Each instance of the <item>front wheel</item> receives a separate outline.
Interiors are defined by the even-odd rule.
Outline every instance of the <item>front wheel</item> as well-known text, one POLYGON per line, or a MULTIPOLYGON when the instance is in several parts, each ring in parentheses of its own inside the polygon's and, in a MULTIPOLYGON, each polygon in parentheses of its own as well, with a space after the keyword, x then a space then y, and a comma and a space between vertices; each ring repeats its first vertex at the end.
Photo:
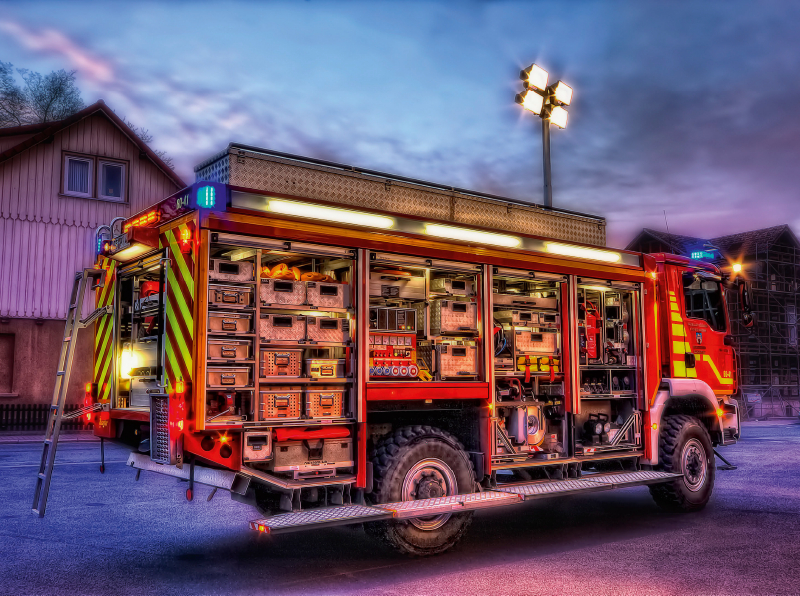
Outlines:
MULTIPOLYGON (((379 503, 420 500, 474 492, 475 482, 471 461, 458 440, 448 433, 437 428, 428 426, 411 426, 399 429, 381 440, 373 454, 373 468, 375 472, 375 492, 371 495, 374 502, 379 503)), ((378 536, 403 553, 424 556, 442 553, 456 544, 465 533, 472 519, 471 513, 437 515, 406 520, 373 523, 366 526, 369 533, 378 536)))
POLYGON ((686 415, 670 415, 663 418, 659 443, 659 454, 660 468, 668 472, 680 473, 684 476, 665 483, 650 486, 650 492, 657 504, 663 508, 675 511, 693 511, 703 509, 712 495, 715 476, 714 457, 712 445, 707 429, 697 418, 686 415))

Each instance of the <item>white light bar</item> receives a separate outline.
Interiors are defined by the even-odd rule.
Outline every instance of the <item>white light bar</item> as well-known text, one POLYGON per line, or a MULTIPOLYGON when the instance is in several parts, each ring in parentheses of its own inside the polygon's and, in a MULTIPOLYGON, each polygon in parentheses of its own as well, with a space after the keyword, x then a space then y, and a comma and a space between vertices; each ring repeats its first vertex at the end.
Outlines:
POLYGON ((559 255, 586 259, 611 263, 616 263, 620 261, 622 257, 621 253, 610 251, 577 246, 554 242, 545 242, 545 248, 547 252, 559 255))
POLYGON ((520 247, 522 240, 518 237, 509 235, 499 234, 464 228, 436 224, 426 223, 425 228, 426 234, 433 236, 455 240, 466 241, 501 246, 511 248, 520 247))
POLYGON ((357 211, 286 200, 270 198, 268 202, 268 208, 270 212, 326 221, 333 223, 338 223, 385 229, 394 227, 395 223, 394 218, 357 211))

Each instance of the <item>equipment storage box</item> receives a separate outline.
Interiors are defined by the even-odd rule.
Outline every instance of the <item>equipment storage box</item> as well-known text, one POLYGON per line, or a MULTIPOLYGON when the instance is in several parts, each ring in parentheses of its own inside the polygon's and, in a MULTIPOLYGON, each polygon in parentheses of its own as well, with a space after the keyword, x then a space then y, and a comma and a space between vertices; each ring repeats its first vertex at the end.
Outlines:
POLYGON ((210 332, 215 333, 242 334, 247 334, 252 333, 253 326, 252 321, 253 316, 252 313, 224 312, 222 311, 208 311, 208 327, 210 332))
POLYGON ((328 418, 342 418, 344 415, 345 390, 337 389, 321 389, 316 388, 304 390, 305 411, 306 417, 313 419, 328 418))
POLYGON ((248 286, 237 286, 209 285, 209 294, 208 298, 210 306, 217 306, 231 308, 243 308, 252 306, 252 288, 248 286))
POLYGON ((276 343, 287 342, 303 342, 306 338, 306 317, 301 315, 262 313, 261 315, 259 329, 261 339, 266 342, 276 343))
POLYGON ((276 376, 295 377, 300 377, 302 373, 302 349, 281 350, 271 349, 261 349, 259 369, 260 377, 272 377, 276 376))
POLYGON ((417 319, 418 313, 416 309, 404 308, 378 307, 370 307, 369 316, 369 329, 380 331, 405 332, 413 332, 417 331, 417 319))
POLYGON ((302 393, 300 389, 282 388, 281 389, 261 390, 259 397, 259 411, 261 420, 288 420, 299 419, 301 415, 301 401, 302 393))
POLYGON ((372 271, 370 274, 370 295, 373 296, 387 298, 403 298, 413 300, 425 300, 426 296, 425 287, 425 278, 421 276, 408 276, 390 272, 372 271))
POLYGON ((352 446, 352 439, 348 438, 329 439, 316 439, 300 441, 283 441, 274 443, 274 458, 272 464, 272 471, 309 471, 328 468, 351 467, 353 463, 352 446))
POLYGON ((512 348, 515 352, 530 353, 543 353, 552 354, 557 351, 557 333, 544 330, 535 331, 526 329, 513 329, 505 331, 511 344, 512 348))
POLYGON ((493 293, 492 298, 494 306, 506 306, 511 307, 518 306, 533 307, 554 310, 558 308, 558 299, 554 298, 543 298, 535 297, 525 294, 497 293, 493 293))
POLYGON ((439 292, 457 296, 475 296, 473 280, 446 278, 436 278, 431 280, 430 285, 431 292, 439 292))
POLYGON ((473 302, 445 300, 431 300, 430 305, 430 331, 432 335, 455 334, 477 334, 477 303, 473 302))
POLYGON ((212 338, 208 340, 208 360, 247 360, 251 358, 252 350, 252 341, 248 339, 218 339, 212 338))
POLYGON ((290 280, 272 279, 261 279, 260 298, 262 305, 269 305, 273 304, 286 305, 303 305, 306 301, 306 287, 305 282, 294 280, 290 280))
POLYGON ((500 311, 495 311, 493 316, 495 321, 516 326, 524 326, 528 327, 538 325, 539 321, 539 313, 534 311, 526 310, 504 310, 500 311))
POLYGON ((307 331, 306 336, 309 341, 324 343, 347 343, 351 340, 350 331, 350 320, 343 318, 315 317, 311 316, 307 318, 307 331))
POLYGON ((333 378, 345 378, 345 359, 318 359, 314 358, 306 361, 307 377, 318 379, 333 378))
POLYGON ((264 431, 255 431, 245 432, 243 438, 243 456, 242 458, 244 462, 254 462, 270 460, 272 456, 272 434, 270 429, 264 431))
POLYGON ((212 258, 210 261, 209 272, 209 279, 214 281, 237 282, 254 282, 254 262, 245 260, 241 261, 231 261, 223 259, 216 259, 212 258))
POLYGON ((251 386, 250 373, 250 367, 213 367, 209 366, 207 369, 207 385, 210 387, 221 387, 230 388, 251 386))
POLYGON ((306 284, 306 300, 309 305, 315 306, 321 308, 348 308, 350 304, 349 294, 350 288, 348 284, 326 282, 310 281, 308 282, 300 282, 306 284))
POLYGON ((478 378, 478 365, 477 348, 473 345, 461 345, 454 343, 438 343, 433 346, 435 354, 435 372, 437 380, 468 379, 478 378))

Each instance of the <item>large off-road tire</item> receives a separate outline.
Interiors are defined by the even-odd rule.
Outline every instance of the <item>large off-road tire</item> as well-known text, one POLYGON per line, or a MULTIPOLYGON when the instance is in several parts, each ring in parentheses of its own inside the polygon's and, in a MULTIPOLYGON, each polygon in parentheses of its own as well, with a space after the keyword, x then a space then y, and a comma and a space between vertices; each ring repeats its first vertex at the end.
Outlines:
POLYGON ((686 415, 669 415, 662 420, 659 442, 659 468, 667 472, 682 473, 683 477, 671 481, 650 486, 650 492, 657 504, 665 509, 673 511, 694 511, 702 509, 710 499, 714 487, 715 472, 713 448, 707 429, 697 418, 686 415))
MULTIPOLYGON (((471 461, 460 442, 447 432, 434 427, 417 425, 400 428, 381 439, 372 454, 374 481, 374 492, 370 495, 373 502, 382 503, 440 497, 473 492, 477 489, 471 461)), ((454 546, 463 536, 471 522, 472 513, 441 515, 415 519, 370 523, 365 526, 369 534, 379 537, 401 552, 419 556, 439 554, 454 546)))

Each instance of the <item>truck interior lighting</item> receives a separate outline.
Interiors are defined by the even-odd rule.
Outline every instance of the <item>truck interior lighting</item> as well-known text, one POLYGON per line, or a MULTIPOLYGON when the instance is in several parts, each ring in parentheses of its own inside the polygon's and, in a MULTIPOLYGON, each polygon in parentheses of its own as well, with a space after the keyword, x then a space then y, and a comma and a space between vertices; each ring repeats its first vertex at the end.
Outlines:
POLYGON ((327 221, 329 222, 387 229, 394 227, 396 221, 390 217, 372 214, 363 212, 279 199, 268 199, 268 209, 272 212, 287 215, 327 221))
POLYGON ((520 104, 523 108, 535 114, 540 114, 543 107, 544 98, 535 91, 529 90, 516 95, 515 99, 516 103, 520 104))
POLYGON ((564 105, 568 105, 570 104, 573 92, 572 88, 567 85, 561 81, 558 81, 554 89, 555 99, 559 102, 564 105))
POLYGON ((568 112, 562 107, 558 106, 552 109, 549 119, 550 119, 551 123, 562 129, 566 128, 568 119, 568 112))
POLYGON ((548 78, 548 73, 538 65, 533 64, 520 72, 520 78, 523 80, 526 87, 530 86, 542 90, 546 90, 548 78))
POLYGON ((455 240, 474 242, 512 248, 519 247, 521 243, 521 239, 514 236, 493 233, 457 227, 435 224, 425 223, 425 231, 428 235, 455 240))
POLYGON ((545 245, 547 252, 563 256, 575 257, 611 263, 618 263, 621 259, 621 254, 617 252, 596 249, 571 245, 555 242, 546 242, 545 245))

